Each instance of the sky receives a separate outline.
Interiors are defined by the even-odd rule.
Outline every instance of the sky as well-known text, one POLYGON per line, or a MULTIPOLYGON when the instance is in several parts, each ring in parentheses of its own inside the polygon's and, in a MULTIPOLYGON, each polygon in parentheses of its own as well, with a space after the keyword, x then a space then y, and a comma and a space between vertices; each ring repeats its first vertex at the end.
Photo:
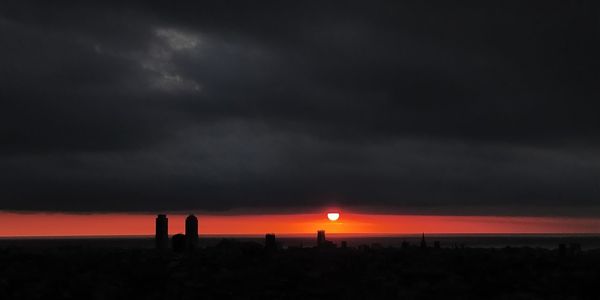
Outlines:
MULTIPOLYGON (((378 214, 368 214, 353 212, 341 212, 339 219, 333 222, 328 220, 325 213, 266 214, 216 215, 212 214, 198 215, 200 236, 260 236, 266 233, 274 233, 279 236, 314 236, 318 230, 325 230, 327 234, 358 236, 381 236, 415 234, 531 234, 598 234, 600 219, 593 218, 487 216, 450 216, 378 214)), ((92 214, 38 213, 0 213, 0 237, 55 237, 78 236, 146 236, 155 234, 155 215, 147 214, 118 213, 92 214)), ((182 214, 169 214, 168 219, 168 228, 169 234, 183 233, 186 215, 182 214)))
POLYGON ((600 23, 598 6, 590 1, 403 1, 93 1, 9 1, 0 2, 0 210, 5 214, 49 213, 72 214, 148 214, 192 211, 207 215, 314 214, 331 205, 368 214, 440 216, 485 216, 588 219, 600 218, 600 88, 600 23))

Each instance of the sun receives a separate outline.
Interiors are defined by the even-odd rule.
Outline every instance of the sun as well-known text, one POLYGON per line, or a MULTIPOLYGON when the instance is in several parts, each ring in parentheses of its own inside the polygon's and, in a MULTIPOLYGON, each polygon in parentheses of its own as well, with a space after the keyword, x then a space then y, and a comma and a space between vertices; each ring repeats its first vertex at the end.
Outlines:
POLYGON ((327 213, 327 218, 331 221, 336 221, 338 220, 340 216, 339 212, 331 212, 327 213))

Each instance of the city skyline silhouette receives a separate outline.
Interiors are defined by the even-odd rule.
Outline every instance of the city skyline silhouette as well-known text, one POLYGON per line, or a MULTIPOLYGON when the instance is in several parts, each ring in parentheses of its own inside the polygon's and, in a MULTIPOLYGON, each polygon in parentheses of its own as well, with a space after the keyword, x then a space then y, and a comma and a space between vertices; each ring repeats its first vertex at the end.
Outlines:
POLYGON ((600 36, 600 9, 596 1, 531 0, 473 1, 415 0, 277 1, 98 0, 82 1, 0 0, 0 300, 75 299, 146 299, 151 300, 234 299, 598 299, 600 276, 600 36))

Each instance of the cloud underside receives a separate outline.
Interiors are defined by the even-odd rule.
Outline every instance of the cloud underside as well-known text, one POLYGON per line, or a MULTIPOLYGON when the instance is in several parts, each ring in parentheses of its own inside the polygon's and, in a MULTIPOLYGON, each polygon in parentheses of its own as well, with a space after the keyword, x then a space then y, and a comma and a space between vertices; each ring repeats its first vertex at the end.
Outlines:
POLYGON ((340 6, 321 2, 296 4, 235 2, 156 4, 150 1, 126 4, 51 5, 40 0, 0 3, 0 181, 0 210, 101 211, 290 211, 313 210, 332 205, 385 212, 456 214, 507 214, 598 215, 600 194, 599 100, 600 35, 597 16, 588 7, 555 1, 536 4, 516 1, 451 6, 447 3, 387 2, 350 2, 340 6))

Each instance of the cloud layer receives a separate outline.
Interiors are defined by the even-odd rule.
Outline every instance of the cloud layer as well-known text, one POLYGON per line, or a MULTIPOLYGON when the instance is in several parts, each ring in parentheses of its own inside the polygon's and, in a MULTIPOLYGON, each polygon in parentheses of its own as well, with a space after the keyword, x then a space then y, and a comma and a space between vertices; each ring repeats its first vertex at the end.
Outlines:
POLYGON ((66 4, 40 1, 8 1, 0 4, 0 181, 0 210, 106 211, 159 211, 163 210, 244 211, 310 210, 329 205, 386 211, 452 214, 512 214, 598 215, 600 191, 599 119, 600 26, 593 7, 556 1, 450 4, 445 1, 351 1, 346 3, 262 1, 172 2, 150 2, 66 4))

